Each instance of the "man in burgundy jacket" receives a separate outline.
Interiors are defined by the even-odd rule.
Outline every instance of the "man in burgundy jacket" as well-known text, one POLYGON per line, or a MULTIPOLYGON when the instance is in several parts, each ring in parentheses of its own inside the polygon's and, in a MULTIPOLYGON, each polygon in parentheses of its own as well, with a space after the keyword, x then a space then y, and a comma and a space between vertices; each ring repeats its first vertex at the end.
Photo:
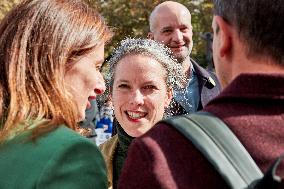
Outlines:
MULTIPOLYGON (((213 54, 217 76, 221 83, 223 90, 220 95, 211 101, 204 109, 222 119, 239 139, 263 172, 267 170, 274 160, 284 152, 284 5, 282 0, 214 0, 214 15, 212 25, 214 34, 213 47, 213 54)), ((168 189, 183 189, 194 188, 203 189, 207 188, 220 189, 228 187, 221 177, 203 155, 185 137, 172 127, 159 123, 143 136, 133 141, 128 153, 128 157, 120 178, 119 188, 124 189, 155 189, 159 188, 168 189)), ((278 174, 284 179, 284 166, 282 165, 278 174)))

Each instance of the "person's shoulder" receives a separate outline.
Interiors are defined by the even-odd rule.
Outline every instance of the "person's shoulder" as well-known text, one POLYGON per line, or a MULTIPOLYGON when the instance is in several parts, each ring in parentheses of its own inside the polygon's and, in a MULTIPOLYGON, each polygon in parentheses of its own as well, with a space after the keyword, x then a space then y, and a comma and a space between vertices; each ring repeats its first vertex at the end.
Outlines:
MULTIPOLYGON (((118 146, 118 136, 117 134, 115 135, 100 145, 99 148, 103 156, 106 163, 107 169, 110 170, 112 169, 113 165, 113 161, 115 154, 115 152, 118 146)), ((113 181, 108 181, 111 182, 113 181)), ((111 172, 110 173, 111 175, 111 172)))
POLYGON ((73 186, 70 188, 77 188, 106 187, 106 174, 104 161, 102 156, 98 148, 94 142, 80 135, 74 131, 62 125, 47 135, 46 138, 42 137, 40 142, 46 143, 40 147, 41 149, 46 151, 47 154, 49 154, 49 159, 45 162, 45 166, 41 173, 42 176, 38 180, 39 186, 44 186, 48 183, 51 187, 49 188, 67 188, 72 182, 73 186), (59 175, 60 179, 60 182, 56 182, 59 180, 53 175, 59 175))
POLYGON ((140 137, 138 139, 144 142, 163 142, 167 143, 173 139, 173 140, 176 138, 183 137, 173 126, 166 123, 162 121, 160 121, 153 127, 150 130, 140 137))
MULTIPOLYGON (((200 66, 197 62, 192 59, 191 60, 192 64, 195 72, 197 76, 198 81, 202 81, 206 84, 203 84, 207 87, 206 88, 210 89, 214 89, 213 92, 215 97, 221 91, 221 87, 218 79, 214 71, 212 70, 208 70, 200 66)), ((213 91, 207 91, 210 93, 213 91)))
MULTIPOLYGON (((38 137, 34 140, 29 140, 29 132, 11 139, 11 141, 1 148, 0 156, 0 160, 3 160, 1 166, 5 164, 8 167, 15 167, 9 170, 8 175, 11 174, 19 173, 19 175, 24 172, 26 178, 25 184, 30 184, 27 182, 32 181, 38 183, 39 186, 44 186, 44 188, 67 188, 66 185, 70 186, 70 183, 77 186, 71 188, 91 188, 84 186, 89 185, 87 181, 82 181, 86 178, 91 179, 95 177, 100 177, 96 180, 93 179, 90 183, 98 183, 104 186, 104 176, 99 173, 105 174, 105 170, 102 157, 96 145, 89 140, 76 133, 76 132, 62 125, 55 129, 38 137), (46 187, 51 185, 54 187, 46 187)), ((27 189, 31 187, 23 187, 27 189)))
POLYGON ((40 146, 46 146, 46 148, 52 151, 58 151, 56 152, 65 151, 72 148, 88 148, 92 151, 91 149, 98 151, 97 147, 94 142, 87 138, 80 135, 80 134, 69 128, 64 125, 60 125, 60 126, 47 134, 40 137, 39 138, 36 142, 40 146))
POLYGON ((116 147, 118 143, 118 136, 117 134, 107 140, 103 143, 99 145, 99 148, 102 152, 107 151, 113 151, 116 147))
POLYGON ((190 61, 191 61, 193 68, 197 75, 199 75, 205 77, 209 77, 216 74, 214 72, 213 70, 209 70, 204 68, 198 64, 195 60, 191 59, 190 61))
POLYGON ((94 161, 99 160, 101 155, 99 150, 95 143, 91 140, 87 138, 82 136, 78 133, 69 128, 64 125, 60 125, 60 126, 46 135, 40 137, 36 143, 37 149, 43 154, 49 155, 51 159, 57 160, 69 158, 69 160, 73 159, 75 161, 82 162, 87 160, 94 161), (87 157, 81 159, 79 158, 83 156, 87 157))
POLYGON ((172 158, 172 155, 176 153, 185 152, 192 149, 192 145, 184 135, 173 126, 164 122, 159 122, 143 135, 133 140, 129 149, 128 157, 133 156, 139 156, 146 161, 146 160, 167 157, 172 158))
POLYGON ((60 141, 64 143, 68 143, 72 141, 74 142, 77 141, 91 142, 92 143, 90 140, 80 135, 80 134, 69 128, 64 125, 60 125, 59 127, 49 133, 48 136, 51 138, 56 138, 61 139, 60 141))

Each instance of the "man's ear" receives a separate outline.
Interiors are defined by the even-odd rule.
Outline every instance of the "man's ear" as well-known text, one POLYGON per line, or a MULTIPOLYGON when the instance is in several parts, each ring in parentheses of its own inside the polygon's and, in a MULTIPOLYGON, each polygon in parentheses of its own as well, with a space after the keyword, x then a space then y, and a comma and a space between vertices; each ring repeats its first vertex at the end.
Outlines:
POLYGON ((150 39, 154 40, 154 36, 152 32, 148 32, 147 38, 150 39))
POLYGON ((173 97, 173 90, 171 87, 169 90, 168 88, 167 95, 165 101, 164 109, 165 107, 166 109, 169 105, 173 97))
POLYGON ((226 21, 221 17, 219 16, 214 16, 216 27, 215 29, 219 40, 219 52, 220 57, 223 57, 229 53, 231 53, 232 47, 232 34, 233 36, 232 30, 232 26, 226 21))

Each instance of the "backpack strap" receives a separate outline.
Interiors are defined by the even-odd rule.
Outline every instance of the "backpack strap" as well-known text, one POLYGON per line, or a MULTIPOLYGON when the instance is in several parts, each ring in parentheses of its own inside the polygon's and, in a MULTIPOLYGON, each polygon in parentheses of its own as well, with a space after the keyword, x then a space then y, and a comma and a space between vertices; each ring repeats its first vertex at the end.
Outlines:
POLYGON ((215 168, 231 188, 237 189, 246 188, 250 183, 263 177, 262 173, 249 154, 237 138, 227 126, 218 118, 207 112, 199 112, 193 114, 174 117, 161 121, 174 127, 193 143, 193 144, 209 161, 215 168))

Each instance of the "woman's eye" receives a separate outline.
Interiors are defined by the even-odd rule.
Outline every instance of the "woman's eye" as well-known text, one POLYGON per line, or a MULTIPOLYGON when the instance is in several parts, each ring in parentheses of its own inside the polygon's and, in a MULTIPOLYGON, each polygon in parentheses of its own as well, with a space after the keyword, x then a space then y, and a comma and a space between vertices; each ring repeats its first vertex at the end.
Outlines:
POLYGON ((100 64, 95 64, 95 66, 96 70, 101 71, 102 67, 100 64))
POLYGON ((130 87, 126 84, 121 84, 117 86, 119 87, 117 88, 123 88, 121 89, 128 88, 130 87))
POLYGON ((147 85, 142 88, 146 89, 157 89, 157 87, 153 85, 147 85))
POLYGON ((101 71, 101 67, 100 66, 96 66, 96 70, 101 71))
POLYGON ((102 71, 103 67, 101 63, 99 62, 94 62, 93 64, 96 69, 96 70, 101 71, 102 71))

